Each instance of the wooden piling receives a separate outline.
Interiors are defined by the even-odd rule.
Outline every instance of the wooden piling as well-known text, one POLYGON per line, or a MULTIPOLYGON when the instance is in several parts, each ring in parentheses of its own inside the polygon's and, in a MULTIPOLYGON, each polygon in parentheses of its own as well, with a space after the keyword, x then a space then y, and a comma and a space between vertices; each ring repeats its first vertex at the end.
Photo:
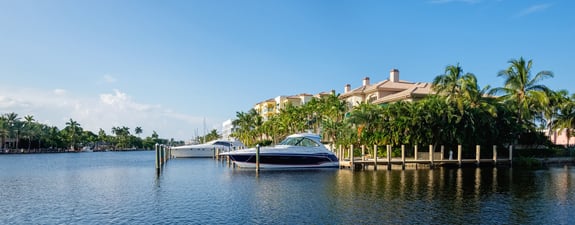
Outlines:
POLYGON ((476 145, 476 165, 479 166, 480 164, 480 149, 481 149, 480 145, 476 145))
POLYGON ((392 169, 391 160, 391 145, 387 145, 387 170, 391 170, 392 169))
POLYGON ((462 165, 462 146, 460 145, 458 145, 458 154, 457 158, 458 162, 458 166, 461 167, 462 165))
POLYGON ((444 159, 444 145, 441 145, 441 149, 440 153, 441 155, 440 156, 440 160, 443 161, 444 159))
POLYGON ((361 145, 361 152, 362 150, 361 156, 361 160, 364 161, 365 161, 365 145, 361 145))
POLYGON ((155 165, 156 171, 159 175, 160 171, 160 158, 159 145, 157 144, 155 144, 155 154, 156 152, 155 161, 155 165))
POLYGON ((495 145, 493 145, 493 163, 495 167, 497 164, 497 146, 495 145))
POLYGON ((513 152, 513 147, 511 144, 509 147, 509 164, 511 168, 512 166, 512 160, 513 156, 512 158, 513 152))
POLYGON ((402 170, 405 170, 405 145, 401 145, 401 154, 402 166, 402 170))
POLYGON ((433 149, 433 145, 429 145, 429 154, 430 168, 433 169, 434 165, 433 149))
POLYGON ((377 170, 377 154, 378 150, 377 149, 377 145, 374 145, 373 149, 374 163, 374 170, 377 170))
POLYGON ((259 171, 260 169, 260 146, 258 143, 256 146, 256 171, 260 172, 259 171))
POLYGON ((354 165, 354 155, 353 157, 354 148, 353 144, 351 145, 350 146, 349 154, 350 160, 350 166, 352 169, 355 168, 354 165))

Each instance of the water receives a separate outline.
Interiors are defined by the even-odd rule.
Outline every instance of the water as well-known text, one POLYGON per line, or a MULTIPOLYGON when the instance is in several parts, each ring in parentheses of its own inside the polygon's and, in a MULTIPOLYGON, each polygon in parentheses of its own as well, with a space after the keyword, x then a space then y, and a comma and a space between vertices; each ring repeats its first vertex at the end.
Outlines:
POLYGON ((105 152, 99 153, 12 155, 0 155, 0 224, 465 224, 572 224, 575 211, 575 169, 566 167, 541 170, 531 170, 480 168, 451 169, 443 168, 432 170, 355 171, 334 169, 293 171, 262 171, 257 175, 255 171, 230 168, 224 163, 209 159, 173 159, 168 162, 161 176, 156 177, 153 152, 105 152))

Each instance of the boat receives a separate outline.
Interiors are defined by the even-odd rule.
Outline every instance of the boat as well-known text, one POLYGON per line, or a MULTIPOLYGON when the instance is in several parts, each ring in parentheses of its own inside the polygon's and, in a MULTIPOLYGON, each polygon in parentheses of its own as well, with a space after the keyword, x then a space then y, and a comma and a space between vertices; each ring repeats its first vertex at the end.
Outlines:
MULTIPOLYGON (((277 145, 272 147, 259 147, 259 169, 278 169, 301 168, 339 168, 339 162, 335 154, 326 148, 320 141, 321 139, 319 135, 310 133, 301 133, 297 134, 293 134, 287 137, 277 145)), ((220 155, 228 156, 239 168, 256 168, 256 158, 257 146, 256 148, 244 149, 221 153, 220 155)))
POLYGON ((180 158, 192 158, 211 157, 215 156, 216 150, 217 148, 221 152, 225 152, 240 148, 246 147, 240 141, 232 140, 215 140, 201 144, 187 145, 171 147, 171 153, 173 157, 180 158))

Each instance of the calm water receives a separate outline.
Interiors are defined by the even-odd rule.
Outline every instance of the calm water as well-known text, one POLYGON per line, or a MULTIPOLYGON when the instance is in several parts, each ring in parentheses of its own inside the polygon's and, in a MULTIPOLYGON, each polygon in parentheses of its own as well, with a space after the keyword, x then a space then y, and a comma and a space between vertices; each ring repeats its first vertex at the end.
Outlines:
POLYGON ((210 159, 174 159, 168 162, 161 176, 156 177, 153 152, 107 152, 101 153, 15 155, 0 155, 0 224, 465 224, 575 224, 575 169, 566 167, 532 171, 521 171, 517 169, 501 169, 481 168, 391 171, 355 171, 334 169, 314 171, 261 171, 257 176, 255 171, 230 168, 223 163, 210 159))

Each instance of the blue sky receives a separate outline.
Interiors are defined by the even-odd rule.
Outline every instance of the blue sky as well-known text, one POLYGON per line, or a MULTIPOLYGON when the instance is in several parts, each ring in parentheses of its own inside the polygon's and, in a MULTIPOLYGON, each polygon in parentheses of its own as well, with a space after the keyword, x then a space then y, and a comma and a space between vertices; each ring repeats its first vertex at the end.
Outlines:
POLYGON ((508 67, 508 60, 523 57, 534 61, 533 72, 550 69, 556 76, 542 83, 553 89, 565 89, 575 94, 573 72, 568 69, 575 58, 575 2, 569 0, 541 1, 523 0, 460 0, 354 1, 326 0, 204 1, 84 0, 18 1, 0 0, 0 113, 16 112, 22 117, 33 114, 37 121, 62 128, 71 117, 85 129, 97 132, 101 127, 110 135, 112 126, 142 127, 145 137, 156 131, 161 137, 183 140, 202 134, 204 129, 220 129, 224 120, 234 118, 238 111, 248 111, 255 103, 281 95, 312 94, 333 90, 341 94, 346 83, 356 88, 367 75, 373 83, 387 79, 390 69, 399 68, 401 80, 429 82, 444 71, 445 66, 460 63, 464 70, 476 74, 481 85, 503 86, 503 79, 496 76, 497 72, 508 67))

